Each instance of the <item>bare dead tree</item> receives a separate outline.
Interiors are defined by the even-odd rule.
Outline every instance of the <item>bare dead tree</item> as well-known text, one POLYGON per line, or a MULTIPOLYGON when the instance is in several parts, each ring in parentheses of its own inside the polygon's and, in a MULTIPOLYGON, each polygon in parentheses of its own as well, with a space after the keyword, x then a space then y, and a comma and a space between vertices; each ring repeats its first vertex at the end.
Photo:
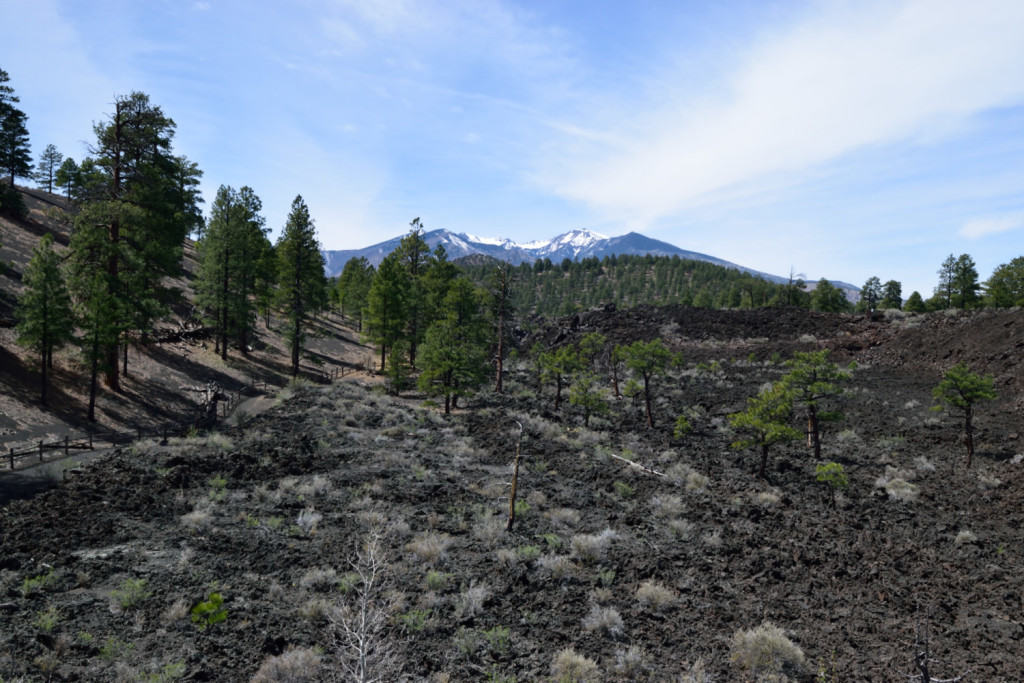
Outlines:
POLYGON ((919 673, 907 676, 912 681, 920 681, 924 683, 956 683, 965 679, 970 672, 969 670, 953 678, 941 679, 932 677, 930 673, 930 665, 938 661, 930 657, 930 641, 929 626, 927 618, 923 619, 919 616, 916 628, 914 650, 914 665, 919 673))
POLYGON ((334 608, 329 613, 343 673, 342 680, 363 683, 374 683, 395 680, 401 669, 395 642, 389 631, 391 617, 395 610, 395 605, 385 592, 388 575, 387 557, 382 542, 383 533, 378 527, 369 531, 362 548, 351 563, 352 568, 359 578, 358 586, 351 591, 351 597, 334 608))
POLYGON ((518 476, 521 454, 520 450, 523 431, 523 426, 519 421, 515 421, 519 429, 513 466, 513 470, 509 500, 509 510, 506 530, 511 531, 513 527, 515 519, 515 508, 518 476))

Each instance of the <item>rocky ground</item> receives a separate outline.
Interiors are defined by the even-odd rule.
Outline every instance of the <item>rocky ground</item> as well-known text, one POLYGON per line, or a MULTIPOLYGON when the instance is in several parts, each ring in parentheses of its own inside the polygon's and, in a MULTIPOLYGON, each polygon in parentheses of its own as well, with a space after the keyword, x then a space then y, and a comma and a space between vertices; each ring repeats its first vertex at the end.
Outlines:
POLYGON ((450 418, 415 396, 394 398, 356 382, 290 388, 275 407, 226 432, 169 442, 143 441, 83 468, 57 489, 0 508, 0 677, 19 680, 348 680, 345 629, 361 596, 381 619, 370 655, 389 654, 383 680, 769 680, 744 664, 735 634, 771 621, 788 637, 767 630, 789 680, 907 680, 927 630, 933 677, 983 681, 1019 681, 1024 655, 1020 575, 1024 575, 1019 351, 1015 351, 1024 323, 1022 312, 881 319, 760 311, 744 313, 640 309, 593 312, 548 325, 536 320, 522 343, 568 341, 588 331, 602 331, 619 341, 660 336, 684 356, 684 366, 656 384, 656 427, 646 430, 640 410, 622 399, 587 428, 569 407, 553 412, 550 388, 538 399, 529 365, 517 361, 505 396, 483 393, 450 418), (774 449, 767 482, 755 478, 756 454, 729 448, 735 437, 726 418, 764 383, 780 377, 791 352, 822 347, 859 366, 840 406, 845 419, 825 426, 824 457, 843 464, 851 483, 834 501, 814 476, 814 459, 799 442, 774 449), (977 413, 979 452, 967 471, 956 416, 930 410, 930 390, 946 367, 960 359, 996 376, 1000 397, 977 413), (505 531, 517 422, 524 426, 516 525, 505 531), (370 584, 360 552, 373 534, 380 534, 381 583, 370 584), (682 412, 695 429, 681 440, 672 437, 672 422, 682 412), (612 456, 625 457, 667 476, 654 475, 612 456))

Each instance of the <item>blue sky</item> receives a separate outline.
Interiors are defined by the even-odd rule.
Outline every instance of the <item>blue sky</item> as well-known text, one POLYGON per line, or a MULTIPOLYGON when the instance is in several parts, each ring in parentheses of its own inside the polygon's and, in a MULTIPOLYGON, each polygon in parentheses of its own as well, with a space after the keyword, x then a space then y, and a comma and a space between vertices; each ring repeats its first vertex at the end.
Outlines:
POLYGON ((763 271, 840 279, 859 285, 872 274, 930 296, 940 262, 949 254, 971 253, 983 277, 1024 250, 1024 3, 1019 0, 790 2, 433 2, 429 0, 161 1, 0 0, 0 23, 9 27, 0 56, 28 116, 34 156, 49 142, 78 160, 116 96, 140 89, 178 123, 176 149, 199 164, 208 203, 220 184, 251 186, 263 200, 267 223, 277 233, 297 192, 306 197, 325 249, 358 248, 400 234, 417 215, 427 226, 530 242, 583 226, 611 236, 633 230, 763 271))

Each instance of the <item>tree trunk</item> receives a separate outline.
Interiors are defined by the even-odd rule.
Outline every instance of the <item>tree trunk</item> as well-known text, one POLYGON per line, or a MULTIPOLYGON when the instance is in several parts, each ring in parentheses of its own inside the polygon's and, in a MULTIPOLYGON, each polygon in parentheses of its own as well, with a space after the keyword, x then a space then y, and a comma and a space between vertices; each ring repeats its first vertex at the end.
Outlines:
POLYGON ((445 392, 444 411, 446 415, 450 414, 451 406, 451 392, 445 392))
POLYGON ((556 395, 555 400, 554 409, 557 413, 560 407, 562 386, 562 377, 560 373, 556 377, 556 395))
POLYGON ((643 375, 644 383, 644 396, 648 429, 654 427, 652 414, 650 394, 649 393, 649 377, 646 373, 643 375))
POLYGON ((44 350, 41 356, 41 402, 44 406, 47 405, 47 355, 44 345, 44 350))
POLYGON ((504 314, 499 312, 498 323, 497 358, 495 392, 501 394, 503 390, 503 355, 504 351, 503 340, 504 314))
POLYGON ((128 340, 127 333, 126 333, 122 349, 123 369, 123 374, 125 377, 129 377, 128 368, 128 348, 129 344, 128 340))
POLYGON ((815 459, 820 461, 821 457, 821 448, 819 426, 816 407, 813 403, 808 406, 808 420, 809 438, 813 447, 815 459))
POLYGON ((381 346, 381 362, 380 371, 382 374, 385 370, 386 354, 386 345, 382 343, 381 346))
POLYGON ((767 478, 766 473, 767 463, 768 459, 769 447, 767 444, 761 443, 761 450, 762 448, 759 474, 760 478, 765 479, 767 478))
POLYGON ((95 422, 95 405, 96 401, 99 357, 99 351, 98 336, 95 332, 92 347, 90 393, 87 418, 91 422, 95 422))
POLYGON ((223 264, 222 289, 222 302, 221 300, 222 313, 220 327, 220 337, 219 341, 221 358, 225 361, 227 360, 227 342, 229 318, 228 293, 229 285, 229 265, 230 249, 225 247, 225 254, 223 264))
POLYGON ((613 360, 612 365, 612 375, 614 392, 615 398, 622 398, 619 385, 618 372, 618 366, 613 360))
POLYGON ((967 461, 967 469, 971 467, 974 452, 973 429, 973 406, 968 404, 965 408, 965 438, 968 456, 967 461))

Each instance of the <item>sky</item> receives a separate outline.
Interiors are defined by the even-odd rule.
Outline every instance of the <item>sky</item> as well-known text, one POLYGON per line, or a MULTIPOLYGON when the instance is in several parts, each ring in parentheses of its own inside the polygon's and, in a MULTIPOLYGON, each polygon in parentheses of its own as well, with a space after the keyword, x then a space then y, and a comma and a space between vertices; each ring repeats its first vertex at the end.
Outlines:
POLYGON ((80 161, 93 139, 92 124, 108 118, 115 97, 142 90, 178 124, 174 149, 200 165, 207 207, 219 185, 250 186, 262 200, 267 224, 278 235, 296 194, 306 198, 324 249, 361 248, 404 233, 413 217, 434 228, 529 242, 583 227, 611 236, 632 231, 766 272, 842 280, 859 286, 872 275, 931 296, 940 263, 950 254, 971 254, 984 281, 998 265, 1024 253, 1024 6, 1020 0, 650 1, 527 2, 431 0, 0 0, 0 23, 5 29, 0 58, 26 114, 35 157, 49 144, 80 161))

